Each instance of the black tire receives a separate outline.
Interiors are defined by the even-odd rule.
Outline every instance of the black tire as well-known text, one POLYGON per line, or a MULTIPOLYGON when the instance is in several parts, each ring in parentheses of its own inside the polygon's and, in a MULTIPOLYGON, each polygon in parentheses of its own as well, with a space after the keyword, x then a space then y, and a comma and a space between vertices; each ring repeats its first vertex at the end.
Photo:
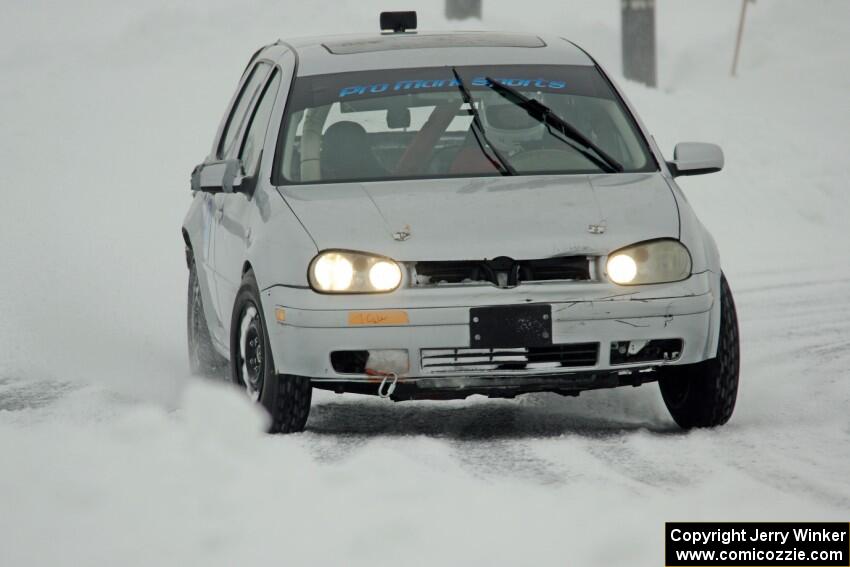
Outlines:
POLYGON ((224 372, 227 367, 227 360, 216 351, 213 345, 208 326, 205 317, 199 281, 193 256, 189 253, 189 273, 187 307, 187 332, 189 361, 192 374, 210 377, 224 377, 224 372))
POLYGON ((731 417, 735 407, 739 378, 739 337, 736 311, 732 294, 725 277, 721 274, 721 316, 717 357, 695 365, 665 368, 659 382, 663 399, 675 422, 683 429, 713 427, 725 424, 731 417))
POLYGON ((247 391, 249 396, 263 406, 271 416, 270 433, 283 433, 298 432, 304 429, 310 410, 312 389, 309 378, 298 376, 276 374, 258 288, 253 272, 249 270, 244 276, 235 301, 231 323, 231 375, 233 383, 247 391))

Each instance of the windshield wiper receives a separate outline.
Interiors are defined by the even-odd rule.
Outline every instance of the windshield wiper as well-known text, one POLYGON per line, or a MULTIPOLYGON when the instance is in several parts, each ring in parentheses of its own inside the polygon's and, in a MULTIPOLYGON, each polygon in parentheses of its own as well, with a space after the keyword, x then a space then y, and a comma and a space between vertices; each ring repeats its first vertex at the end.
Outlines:
POLYGON ((548 131, 555 137, 573 147, 602 170, 609 173, 621 172, 625 169, 618 161, 589 139, 574 127, 552 111, 547 105, 535 99, 528 97, 514 88, 498 83, 490 77, 486 77, 487 85, 497 93, 510 102, 522 108, 533 118, 546 125, 548 131), (554 128, 568 139, 565 139, 554 135, 551 128, 554 128), (577 143, 580 147, 575 147, 577 143))
POLYGON ((469 107, 469 113, 472 117, 473 126, 472 132, 484 155, 502 175, 517 175, 516 171, 487 138, 478 111, 475 107, 471 94, 464 84, 462 79, 456 69, 452 67, 452 72, 457 82, 457 85, 463 100, 469 107), (484 144, 489 147, 494 157, 491 157, 484 144))

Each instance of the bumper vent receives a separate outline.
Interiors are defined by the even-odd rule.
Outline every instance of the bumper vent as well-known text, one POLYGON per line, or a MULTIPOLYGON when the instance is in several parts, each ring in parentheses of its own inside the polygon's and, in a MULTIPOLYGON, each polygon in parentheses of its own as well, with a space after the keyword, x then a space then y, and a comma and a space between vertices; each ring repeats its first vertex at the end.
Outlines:
POLYGON ((655 339, 657 340, 627 341, 611 342, 610 361, 611 365, 645 362, 658 362, 665 361, 669 362, 677 360, 681 357, 683 346, 683 339, 655 339))
POLYGON ((514 260, 502 257, 491 260, 459 261, 424 261, 415 263, 415 284, 421 286, 444 284, 458 284, 487 282, 502 287, 512 287, 525 282, 550 281, 586 281, 591 279, 590 260, 587 256, 565 256, 561 257, 531 260, 514 260))
POLYGON ((508 348, 486 349, 465 348, 447 349, 422 349, 420 353, 422 369, 429 372, 450 372, 508 370, 531 370, 594 366, 598 361, 599 343, 576 343, 534 348, 508 348))

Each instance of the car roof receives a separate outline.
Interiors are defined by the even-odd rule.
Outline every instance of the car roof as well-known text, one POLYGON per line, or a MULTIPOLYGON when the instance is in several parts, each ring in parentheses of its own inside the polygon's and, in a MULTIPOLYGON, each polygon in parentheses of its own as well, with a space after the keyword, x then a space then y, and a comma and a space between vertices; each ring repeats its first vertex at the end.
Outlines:
POLYGON ((521 64, 594 66, 594 61, 579 47, 561 37, 548 37, 529 34, 504 32, 456 31, 452 32, 427 32, 383 33, 306 37, 278 42, 295 50, 298 58, 298 75, 303 76, 367 70, 464 65, 521 64))

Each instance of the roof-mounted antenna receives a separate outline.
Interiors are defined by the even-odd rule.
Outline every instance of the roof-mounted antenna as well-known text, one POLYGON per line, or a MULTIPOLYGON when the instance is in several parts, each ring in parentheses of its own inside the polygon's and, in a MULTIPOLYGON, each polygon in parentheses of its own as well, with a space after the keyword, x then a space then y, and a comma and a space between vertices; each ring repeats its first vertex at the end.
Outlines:
POLYGON ((383 31, 390 31, 394 33, 403 33, 407 31, 415 31, 417 27, 417 13, 414 11, 397 11, 393 12, 380 12, 380 29, 383 31))

